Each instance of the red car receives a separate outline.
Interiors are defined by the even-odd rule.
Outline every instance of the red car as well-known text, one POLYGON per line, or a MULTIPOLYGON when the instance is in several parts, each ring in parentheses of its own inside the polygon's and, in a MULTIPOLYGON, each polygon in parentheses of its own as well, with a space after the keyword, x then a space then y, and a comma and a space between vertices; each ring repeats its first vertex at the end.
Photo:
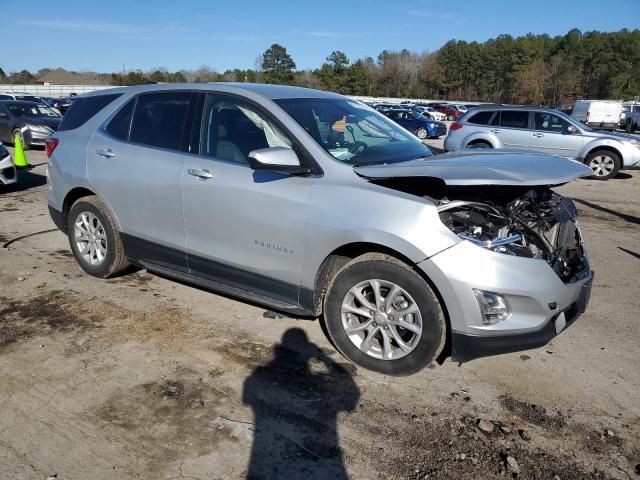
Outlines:
POLYGON ((444 104, 437 104, 435 105, 431 105, 434 109, 438 111, 447 115, 447 120, 458 120, 464 113, 456 109, 451 106, 444 104))

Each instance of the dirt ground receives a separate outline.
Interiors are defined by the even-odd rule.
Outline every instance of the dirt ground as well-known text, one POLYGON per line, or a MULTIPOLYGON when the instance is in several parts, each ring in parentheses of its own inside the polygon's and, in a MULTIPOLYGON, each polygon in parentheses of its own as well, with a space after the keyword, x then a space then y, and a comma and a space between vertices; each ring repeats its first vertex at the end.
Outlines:
POLYGON ((576 200, 595 276, 590 307, 578 322, 544 348, 457 364, 449 361, 409 377, 393 378, 356 368, 336 353, 324 337, 318 321, 288 319, 256 306, 177 283, 147 272, 131 270, 127 275, 104 281, 85 275, 71 256, 65 236, 54 229, 46 209, 45 156, 41 151, 27 152, 34 169, 20 173, 20 186, 0 191, 0 479, 142 479, 351 478, 355 479, 492 478, 518 477, 527 479, 640 478, 640 372, 639 365, 640 173, 624 174, 608 182, 582 180, 558 189, 576 200))

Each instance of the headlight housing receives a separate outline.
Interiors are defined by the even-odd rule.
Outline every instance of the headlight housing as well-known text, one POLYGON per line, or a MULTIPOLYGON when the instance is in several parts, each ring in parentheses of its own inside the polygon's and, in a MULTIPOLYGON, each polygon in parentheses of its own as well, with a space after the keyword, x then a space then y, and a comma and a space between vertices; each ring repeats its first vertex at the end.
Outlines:
POLYGON ((48 134, 52 134, 54 130, 46 126, 39 125, 27 124, 25 127, 35 132, 43 133, 48 134))

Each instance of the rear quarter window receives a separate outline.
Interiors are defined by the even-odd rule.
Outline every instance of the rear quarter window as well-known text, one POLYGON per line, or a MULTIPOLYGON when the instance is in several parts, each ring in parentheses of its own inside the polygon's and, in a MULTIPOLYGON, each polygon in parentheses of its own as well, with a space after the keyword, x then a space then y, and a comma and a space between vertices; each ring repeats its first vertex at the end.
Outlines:
POLYGON ((481 111, 471 115, 467 122, 467 123, 479 125, 488 125, 495 111, 481 111))
POLYGON ((138 97, 133 117, 129 139, 132 142, 150 146, 174 150, 182 150, 182 137, 185 126, 191 98, 191 92, 159 92, 157 93, 143 94, 138 97))
POLYGON ((91 118, 122 94, 114 94, 98 95, 74 100, 70 108, 64 116, 58 131, 66 131, 75 129, 83 125, 91 118))

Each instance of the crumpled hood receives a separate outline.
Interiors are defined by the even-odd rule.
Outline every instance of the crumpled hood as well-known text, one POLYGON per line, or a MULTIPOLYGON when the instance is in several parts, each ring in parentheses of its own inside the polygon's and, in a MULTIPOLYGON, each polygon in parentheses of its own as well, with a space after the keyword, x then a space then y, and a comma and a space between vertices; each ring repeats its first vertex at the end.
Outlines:
POLYGON ((368 179, 379 179, 421 177, 437 178, 452 186, 489 185, 533 186, 563 184, 593 174, 592 170, 582 163, 557 156, 502 150, 488 151, 464 150, 427 158, 392 164, 355 167, 354 169, 357 174, 368 179))

